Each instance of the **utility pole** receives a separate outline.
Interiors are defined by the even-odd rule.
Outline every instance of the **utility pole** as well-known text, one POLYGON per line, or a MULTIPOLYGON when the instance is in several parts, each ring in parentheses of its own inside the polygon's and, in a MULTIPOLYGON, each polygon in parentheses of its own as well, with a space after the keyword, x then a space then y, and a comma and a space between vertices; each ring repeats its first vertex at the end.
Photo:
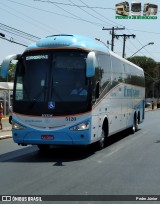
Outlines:
POLYGON ((125 28, 126 27, 120 28, 116 27, 108 28, 104 28, 103 26, 102 30, 110 30, 111 31, 110 34, 112 35, 111 46, 111 50, 114 51, 114 42, 115 34, 115 30, 124 30, 125 28))
POLYGON ((115 36, 118 40, 119 37, 123 37, 123 51, 122 56, 124 59, 125 55, 125 45, 126 39, 131 37, 135 38, 137 36, 133 34, 132 35, 128 35, 124 34, 122 35, 115 35, 115 36))

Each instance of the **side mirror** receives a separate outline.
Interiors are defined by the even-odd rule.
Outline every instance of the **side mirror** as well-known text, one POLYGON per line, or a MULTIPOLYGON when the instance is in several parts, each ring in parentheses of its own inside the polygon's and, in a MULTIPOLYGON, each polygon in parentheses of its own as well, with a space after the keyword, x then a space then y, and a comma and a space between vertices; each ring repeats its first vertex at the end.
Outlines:
POLYGON ((12 124, 12 116, 9 116, 9 123, 12 124))
POLYGON ((21 55, 10 55, 8 56, 3 60, 1 68, 1 74, 0 74, 4 79, 7 75, 7 74, 10 62, 13 60, 18 60, 20 56, 21 55))
POLYGON ((86 76, 89 77, 93 77, 95 73, 96 61, 96 57, 94 52, 93 51, 89 53, 86 60, 87 67, 86 68, 86 76))

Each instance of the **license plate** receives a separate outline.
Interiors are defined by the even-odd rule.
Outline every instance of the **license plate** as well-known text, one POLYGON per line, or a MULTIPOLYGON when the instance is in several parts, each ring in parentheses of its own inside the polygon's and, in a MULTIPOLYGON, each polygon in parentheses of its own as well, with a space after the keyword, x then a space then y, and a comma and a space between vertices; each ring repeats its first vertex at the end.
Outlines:
POLYGON ((41 139, 46 140, 53 140, 54 138, 54 136, 52 135, 41 135, 41 139))

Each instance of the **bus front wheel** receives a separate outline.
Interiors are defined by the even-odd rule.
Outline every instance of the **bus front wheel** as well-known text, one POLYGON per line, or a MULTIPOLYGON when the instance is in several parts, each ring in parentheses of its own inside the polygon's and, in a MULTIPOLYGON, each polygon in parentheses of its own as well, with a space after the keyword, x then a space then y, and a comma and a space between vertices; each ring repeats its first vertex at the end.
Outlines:
POLYGON ((98 150, 104 149, 103 148, 105 147, 108 134, 108 122, 106 119, 103 124, 103 127, 102 127, 100 139, 97 143, 99 144, 97 144, 98 150))
POLYGON ((98 150, 100 150, 104 148, 105 144, 105 131, 102 129, 100 140, 96 143, 98 143, 97 146, 98 150))

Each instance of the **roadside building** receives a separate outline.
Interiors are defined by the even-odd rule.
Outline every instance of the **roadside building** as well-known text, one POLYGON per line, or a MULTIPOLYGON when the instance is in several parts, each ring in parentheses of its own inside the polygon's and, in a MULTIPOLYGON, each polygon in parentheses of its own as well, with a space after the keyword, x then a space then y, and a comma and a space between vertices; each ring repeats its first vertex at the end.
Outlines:
POLYGON ((2 102, 4 109, 4 113, 3 113, 5 117, 9 112, 9 109, 12 104, 13 88, 13 82, 0 82, 0 102, 2 102))

